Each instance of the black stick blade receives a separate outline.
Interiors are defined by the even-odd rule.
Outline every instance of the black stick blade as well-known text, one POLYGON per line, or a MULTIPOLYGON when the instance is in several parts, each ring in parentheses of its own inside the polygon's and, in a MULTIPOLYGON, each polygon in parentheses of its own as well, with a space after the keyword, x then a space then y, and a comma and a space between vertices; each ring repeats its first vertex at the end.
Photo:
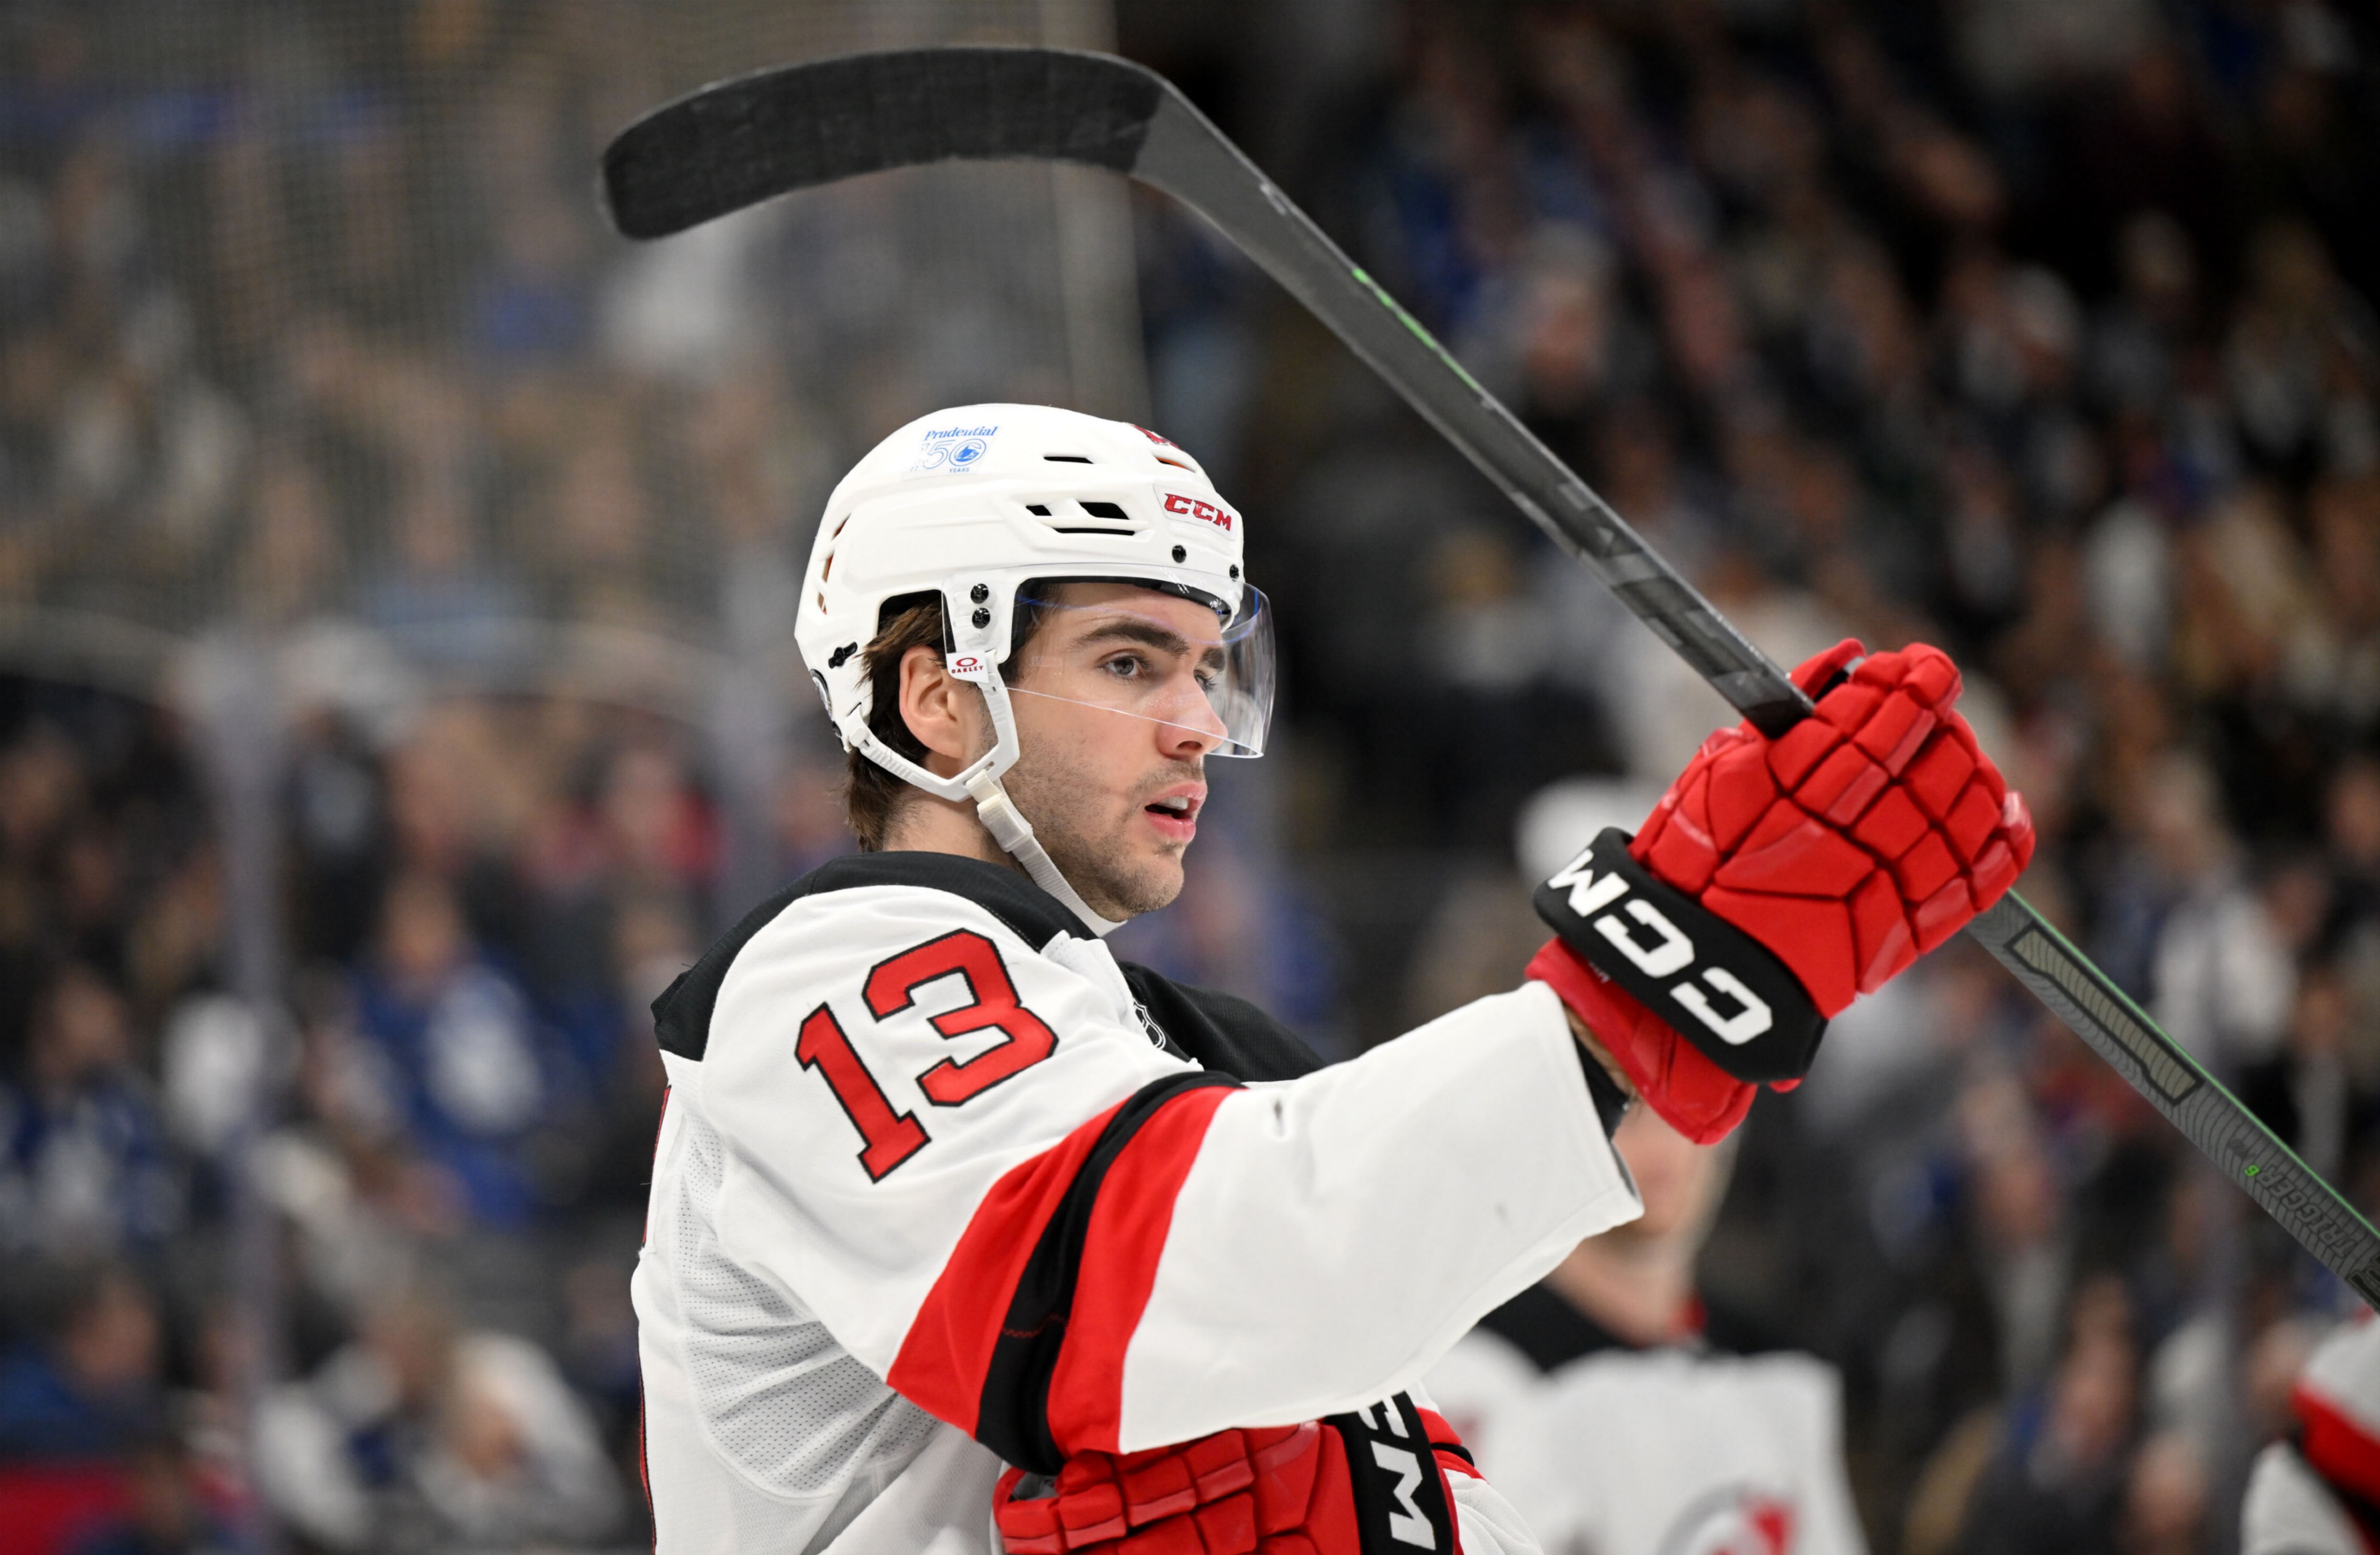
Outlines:
POLYGON ((1061 160, 1130 171, 1164 88, 1161 77, 1108 55, 1042 48, 944 47, 847 55, 761 72, 709 86, 644 115, 615 137, 602 157, 603 189, 613 225, 625 237, 643 239, 665 237, 783 193, 865 173, 952 159, 1061 160))

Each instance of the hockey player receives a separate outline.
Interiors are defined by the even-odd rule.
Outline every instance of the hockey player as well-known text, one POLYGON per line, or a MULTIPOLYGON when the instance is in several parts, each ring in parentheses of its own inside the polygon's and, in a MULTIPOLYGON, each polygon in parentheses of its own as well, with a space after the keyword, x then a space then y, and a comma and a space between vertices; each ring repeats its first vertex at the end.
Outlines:
POLYGON ((1590 1235, 1635 1216, 1639 1200, 1608 1138, 1634 1097, 1696 1138, 1724 1136, 1762 1082, 1803 1074, 1828 1014, 1893 974, 2004 890, 2030 851, 2030 827, 1950 708, 1956 672, 1931 650, 1859 658, 1852 643, 1802 669, 1822 714, 1773 743, 1745 729, 1714 735, 1635 841, 1610 831, 1538 895, 1556 933, 1522 985, 1330 1067, 1257 1009, 1116 963, 1100 936, 1175 895, 1204 799, 1207 758, 1260 754, 1272 696, 1269 618, 1243 571, 1245 524, 1183 450, 1140 429, 1045 407, 988 405, 933 415, 888 437, 830 495, 804 579, 796 639, 852 759, 848 812, 864 851, 822 866, 753 911, 655 1002, 669 1082, 635 1294, 645 1380, 647 1476, 662 1551, 1249 1551, 1527 1550, 1535 1544, 1412 1387, 1454 1339, 1590 1235))
POLYGON ((2330 1333, 2308 1358, 2292 1391, 2293 1429, 2289 1439, 2267 1445, 2255 1462, 2241 1506, 2240 1555, 2371 1555, 2380 1549, 2380 1323, 2366 1313, 2330 1333))
POLYGON ((1695 1147, 1647 1109, 1633 1109, 1613 1137, 1645 1203, 1640 1219, 1581 1244, 1547 1279, 1491 1313, 1427 1375, 1428 1391, 1548 1549, 1609 1555, 1864 1555, 1843 1464, 1839 1374, 1815 1357, 1773 1350, 1757 1328, 1704 1302, 1694 1284, 1694 1267, 1723 1193, 1733 1147, 1695 1147))

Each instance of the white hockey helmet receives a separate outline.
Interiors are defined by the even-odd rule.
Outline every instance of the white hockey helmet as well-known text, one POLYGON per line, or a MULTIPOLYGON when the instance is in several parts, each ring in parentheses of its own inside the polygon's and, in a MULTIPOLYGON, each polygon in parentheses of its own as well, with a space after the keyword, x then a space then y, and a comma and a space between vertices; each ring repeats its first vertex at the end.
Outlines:
MULTIPOLYGON (((1210 755, 1260 756, 1271 707, 1273 671, 1269 612, 1244 575, 1244 525, 1188 453, 1144 428, 1049 407, 992 404, 940 411, 899 429, 859 461, 831 493, 813 544, 795 624, 795 639, 843 743, 908 783, 950 800, 971 799, 996 841, 1099 933, 1117 926, 1091 912, 1056 869, 999 784, 1019 755, 1015 725, 1001 665, 1011 658, 1019 603, 1061 609, 1027 586, 1077 580, 1123 581, 1200 601, 1217 615, 1197 726, 1221 737, 1210 755), (890 601, 929 592, 942 601, 946 663, 953 675, 981 687, 994 732, 994 747, 956 776, 941 778, 886 745, 868 726, 873 697, 863 650, 876 637, 890 601)), ((1172 722, 1162 711, 1115 705, 1108 710, 1172 722)))

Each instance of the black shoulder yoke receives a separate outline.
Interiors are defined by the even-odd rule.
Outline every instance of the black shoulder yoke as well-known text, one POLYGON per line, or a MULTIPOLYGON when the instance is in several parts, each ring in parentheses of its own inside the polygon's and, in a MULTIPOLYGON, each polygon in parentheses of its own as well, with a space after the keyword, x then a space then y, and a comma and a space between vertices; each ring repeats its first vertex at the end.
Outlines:
MULTIPOLYGON (((1518 1347, 1542 1372, 1550 1373, 1573 1361, 1597 1353, 1646 1349, 1621 1337, 1548 1284, 1540 1282, 1483 1317, 1479 1326, 1518 1347)), ((1750 1356, 1798 1348, 1759 1319, 1725 1302, 1697 1294, 1701 1328, 1688 1347, 1703 1354, 1750 1356)))
POLYGON ((795 901, 816 894, 881 885, 909 886, 948 892, 984 907, 1037 949, 1078 927, 1069 912, 1024 876, 998 865, 945 852, 904 851, 853 854, 829 860, 750 910, 655 999, 651 1006, 662 1049, 696 1061, 702 1058, 718 994, 734 960, 758 933, 795 901))
MULTIPOLYGON (((793 903, 808 896, 879 885, 898 885, 946 892, 968 900, 990 913, 1038 951, 1057 937, 1085 932, 1071 912, 1016 870, 981 860, 946 853, 905 851, 854 854, 830 860, 752 909, 652 1002, 657 1036, 664 1051, 696 1061, 702 1059, 718 995, 733 962, 752 938, 793 903)), ((1230 995, 1178 984, 1142 966, 1123 962, 1122 969, 1135 999, 1173 1048, 1216 1074, 1244 1080, 1286 1080, 1321 1067, 1321 1061, 1295 1034, 1257 1007, 1230 995)))

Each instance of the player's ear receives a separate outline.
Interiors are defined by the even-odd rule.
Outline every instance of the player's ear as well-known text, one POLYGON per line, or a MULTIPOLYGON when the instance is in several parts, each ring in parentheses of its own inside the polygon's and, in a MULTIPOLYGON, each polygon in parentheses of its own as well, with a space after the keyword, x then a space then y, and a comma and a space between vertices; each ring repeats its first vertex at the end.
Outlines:
POLYGON ((946 775, 962 768, 979 746, 980 692, 950 675, 939 650, 921 644, 909 647, 900 663, 899 706, 904 723, 925 748, 927 767, 946 775))

